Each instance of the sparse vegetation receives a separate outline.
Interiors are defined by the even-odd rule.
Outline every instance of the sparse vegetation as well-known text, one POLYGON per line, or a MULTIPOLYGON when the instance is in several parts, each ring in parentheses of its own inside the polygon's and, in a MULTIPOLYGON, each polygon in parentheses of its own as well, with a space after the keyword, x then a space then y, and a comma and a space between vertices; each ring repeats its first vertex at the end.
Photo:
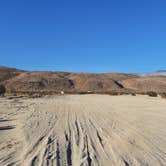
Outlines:
POLYGON ((162 99, 163 98, 166 99, 166 92, 165 93, 161 93, 160 95, 162 99))
POLYGON ((6 89, 4 85, 0 85, 0 95, 3 95, 6 91, 6 89))
POLYGON ((151 97, 157 97, 158 95, 156 92, 150 91, 146 93, 148 94, 146 95, 149 95, 151 97))
POLYGON ((88 92, 79 92, 78 94, 84 95, 87 94, 95 94, 91 91, 86 91, 88 92))
POLYGON ((121 95, 117 92, 113 92, 115 91, 111 92, 108 94, 114 96, 121 95))

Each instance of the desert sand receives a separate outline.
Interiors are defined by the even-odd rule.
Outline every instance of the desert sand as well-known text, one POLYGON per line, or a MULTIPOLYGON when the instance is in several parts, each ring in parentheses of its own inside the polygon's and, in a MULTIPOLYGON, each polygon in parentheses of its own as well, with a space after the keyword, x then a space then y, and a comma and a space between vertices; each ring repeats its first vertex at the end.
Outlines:
POLYGON ((0 98, 0 166, 14 165, 23 166, 166 166, 166 100, 159 97, 153 98, 146 96, 132 96, 86 95, 66 95, 64 96, 46 97, 35 99, 22 98, 22 99, 10 99, 0 98))

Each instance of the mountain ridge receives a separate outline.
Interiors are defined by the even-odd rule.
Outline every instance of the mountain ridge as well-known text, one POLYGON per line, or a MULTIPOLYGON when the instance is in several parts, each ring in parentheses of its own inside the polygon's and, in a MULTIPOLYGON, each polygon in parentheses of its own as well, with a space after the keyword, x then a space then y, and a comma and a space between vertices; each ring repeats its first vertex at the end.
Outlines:
POLYGON ((159 93, 166 92, 166 77, 158 75, 150 75, 142 76, 134 74, 120 73, 105 73, 101 74, 91 73, 76 73, 72 72, 42 71, 28 71, 5 67, 0 66, 0 84, 3 84, 5 87, 7 92, 13 93, 26 92, 53 92, 58 93, 62 91, 69 93, 93 92, 96 93, 110 93, 114 91, 119 92, 124 92, 128 93, 129 92, 144 93, 150 91, 154 91, 159 93))

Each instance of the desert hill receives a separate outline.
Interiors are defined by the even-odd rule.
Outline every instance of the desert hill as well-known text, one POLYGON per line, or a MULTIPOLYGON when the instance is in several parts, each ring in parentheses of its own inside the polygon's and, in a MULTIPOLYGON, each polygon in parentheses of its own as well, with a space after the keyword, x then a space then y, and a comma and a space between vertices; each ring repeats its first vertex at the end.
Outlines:
POLYGON ((24 72, 23 70, 19 70, 14 68, 10 68, 2 66, 0 66, 0 83, 4 83, 3 82, 12 78, 19 75, 20 74, 24 72))
POLYGON ((114 73, 102 74, 79 73, 59 72, 32 72, 26 71, 10 68, 4 67, 0 67, 0 84, 3 84, 5 87, 7 92, 57 92, 64 91, 70 93, 92 92, 97 93, 108 93, 113 91, 122 92, 145 92, 149 91, 162 92, 166 92, 166 76, 141 76, 133 74, 114 73))
POLYGON ((130 79, 125 80, 121 80, 123 81, 121 82, 124 86, 137 92, 144 92, 153 91, 159 93, 166 92, 166 76, 142 76, 142 77, 130 79))

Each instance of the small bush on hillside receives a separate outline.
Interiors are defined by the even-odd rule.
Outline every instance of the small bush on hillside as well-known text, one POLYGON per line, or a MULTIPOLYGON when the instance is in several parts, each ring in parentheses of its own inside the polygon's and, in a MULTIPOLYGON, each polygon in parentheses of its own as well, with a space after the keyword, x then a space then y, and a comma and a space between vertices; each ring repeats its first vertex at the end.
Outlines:
POLYGON ((155 92, 151 91, 146 93, 148 94, 146 95, 149 95, 151 97, 157 97, 159 95, 155 92))

